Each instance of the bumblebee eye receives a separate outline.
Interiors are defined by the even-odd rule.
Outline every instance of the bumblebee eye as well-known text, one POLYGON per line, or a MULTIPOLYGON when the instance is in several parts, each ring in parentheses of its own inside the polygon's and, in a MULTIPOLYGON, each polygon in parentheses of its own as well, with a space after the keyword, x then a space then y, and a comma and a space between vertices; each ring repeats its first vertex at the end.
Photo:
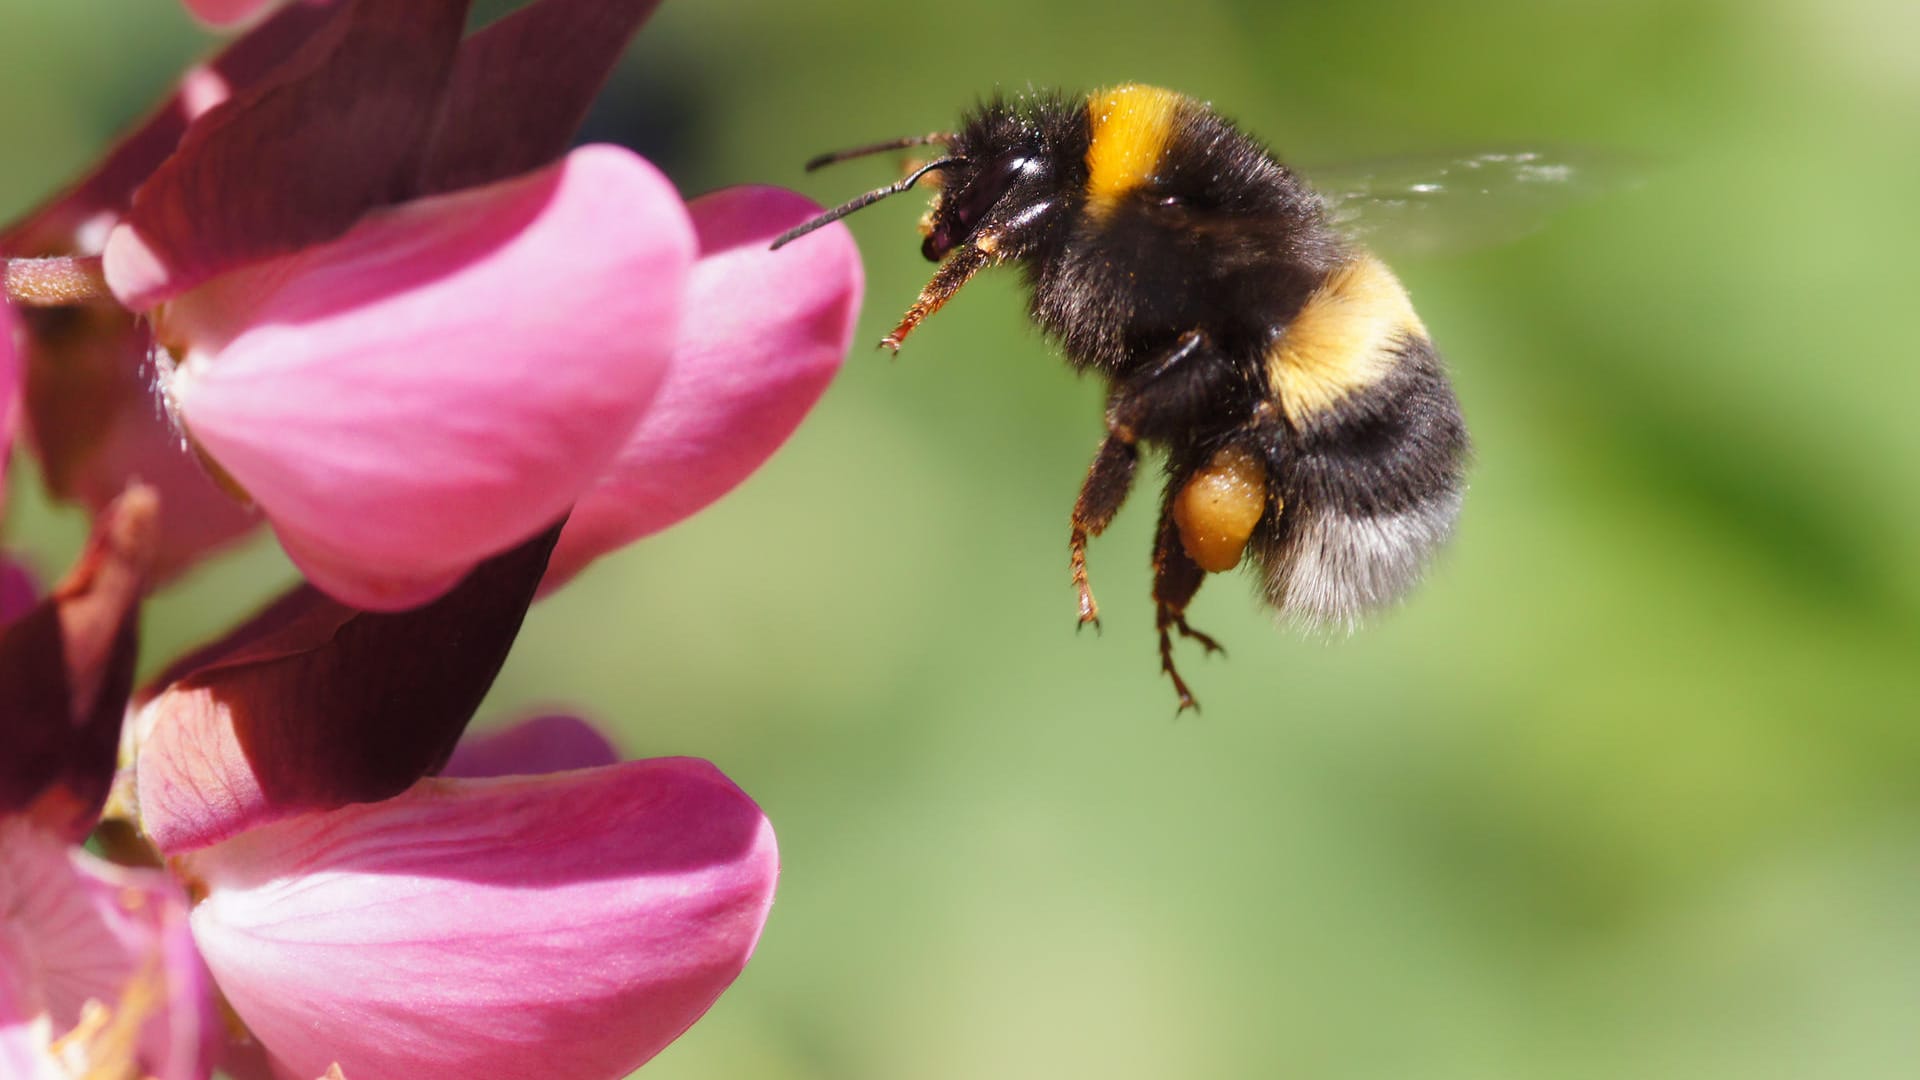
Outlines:
POLYGON ((1045 160, 1024 148, 994 158, 987 167, 964 181, 944 185, 934 217, 934 224, 922 246, 923 255, 931 261, 938 261, 957 245, 964 242, 1018 182, 1044 177, 1046 170, 1045 160))
POLYGON ((986 216, 1020 177, 1036 168, 1036 162, 1023 153, 1005 155, 995 161, 956 197, 955 216, 961 225, 969 229, 986 216))
POLYGON ((1177 194, 1165 194, 1158 197, 1155 201, 1155 205, 1163 207, 1179 207, 1188 205, 1188 198, 1177 194))

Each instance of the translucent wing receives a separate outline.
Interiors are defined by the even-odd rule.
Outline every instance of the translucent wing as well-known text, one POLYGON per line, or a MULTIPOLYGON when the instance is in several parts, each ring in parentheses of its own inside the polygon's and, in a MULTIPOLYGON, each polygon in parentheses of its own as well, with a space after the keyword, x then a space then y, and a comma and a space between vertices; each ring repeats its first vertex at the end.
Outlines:
POLYGON ((1417 256, 1455 254, 1508 243, 1537 231, 1554 213, 1631 184, 1633 170, 1625 163, 1593 152, 1508 150, 1456 155, 1426 155, 1366 161, 1301 171, 1326 202, 1336 225, 1387 253, 1417 256))

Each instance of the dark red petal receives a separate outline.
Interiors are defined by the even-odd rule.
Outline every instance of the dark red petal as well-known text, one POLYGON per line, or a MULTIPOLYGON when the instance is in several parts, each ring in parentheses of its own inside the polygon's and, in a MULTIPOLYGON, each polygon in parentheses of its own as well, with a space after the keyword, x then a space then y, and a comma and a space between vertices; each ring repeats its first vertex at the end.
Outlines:
POLYGON ((482 565, 446 596, 417 610, 388 614, 358 613, 306 586, 295 591, 202 656, 201 666, 170 684, 141 710, 139 723, 146 730, 137 765, 143 827, 163 853, 178 854, 296 813, 390 798, 444 763, 504 661, 545 567, 558 527, 482 565))
POLYGON ((26 426, 47 487, 58 500, 77 502, 97 513, 136 479, 157 489, 164 507, 155 543, 153 574, 156 582, 170 577, 261 524, 261 515, 215 484, 155 399, 151 366, 146 361, 149 336, 132 315, 106 304, 71 307, 22 309, 17 313, 27 330, 24 353, 26 426))
POLYGON ((192 125, 175 151, 140 188, 105 249, 107 278, 123 303, 142 310, 236 266, 338 237, 368 210, 416 196, 422 156, 435 122, 465 21, 467 0, 351 0, 266 82, 214 108, 192 125))
POLYGON ((188 70, 178 89, 141 123, 122 137, 90 173, 0 232, 0 250, 12 255, 97 254, 106 234, 103 227, 91 239, 80 234, 93 222, 110 226, 131 200, 135 190, 176 148, 189 123, 219 97, 236 93, 256 84, 311 37, 338 5, 337 0, 298 0, 230 44, 211 59, 188 70))
MULTIPOLYGON (((5 510, 6 470, 14 442, 15 428, 20 415, 20 400, 24 382, 23 335, 12 305, 0 297, 0 510, 5 510)), ((0 615, 0 622, 4 621, 5 615, 0 615)))
POLYGON ((487 183, 549 164, 568 148, 589 107, 632 37, 661 0, 537 0, 470 37, 461 47, 422 176, 425 191, 442 192, 487 183))
POLYGON ((24 566, 0 553, 0 627, 29 612, 38 601, 39 589, 36 577, 24 566))
POLYGON ((137 653, 138 610, 153 544, 159 500, 150 488, 132 488, 98 517, 89 545, 69 575, 33 610, 0 630, 0 765, 0 813, 23 812, 60 835, 76 841, 89 833, 110 786, 137 653))

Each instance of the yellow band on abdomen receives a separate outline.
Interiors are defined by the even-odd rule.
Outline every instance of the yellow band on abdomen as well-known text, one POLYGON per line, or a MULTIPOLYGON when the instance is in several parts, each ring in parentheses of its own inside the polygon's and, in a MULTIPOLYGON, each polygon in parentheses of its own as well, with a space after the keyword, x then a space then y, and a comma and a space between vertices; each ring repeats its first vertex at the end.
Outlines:
POLYGON ((1400 282, 1380 260, 1364 251, 1333 273, 1312 295, 1271 348, 1267 360, 1268 379, 1289 418, 1297 423, 1314 413, 1325 411, 1346 397, 1381 381, 1393 369, 1397 344, 1409 338, 1424 339, 1427 334, 1400 282))

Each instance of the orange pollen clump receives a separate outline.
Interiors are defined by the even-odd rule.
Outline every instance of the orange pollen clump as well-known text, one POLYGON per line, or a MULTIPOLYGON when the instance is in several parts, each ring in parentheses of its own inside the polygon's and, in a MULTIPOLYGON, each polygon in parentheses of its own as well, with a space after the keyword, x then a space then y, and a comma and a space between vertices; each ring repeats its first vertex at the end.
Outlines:
POLYGON ((1244 447, 1230 446, 1217 452, 1208 464, 1193 474, 1175 497, 1172 510, 1183 546, 1189 557, 1206 572, 1223 572, 1237 565, 1253 531, 1265 510, 1267 499, 1266 471, 1260 459, 1244 447))

